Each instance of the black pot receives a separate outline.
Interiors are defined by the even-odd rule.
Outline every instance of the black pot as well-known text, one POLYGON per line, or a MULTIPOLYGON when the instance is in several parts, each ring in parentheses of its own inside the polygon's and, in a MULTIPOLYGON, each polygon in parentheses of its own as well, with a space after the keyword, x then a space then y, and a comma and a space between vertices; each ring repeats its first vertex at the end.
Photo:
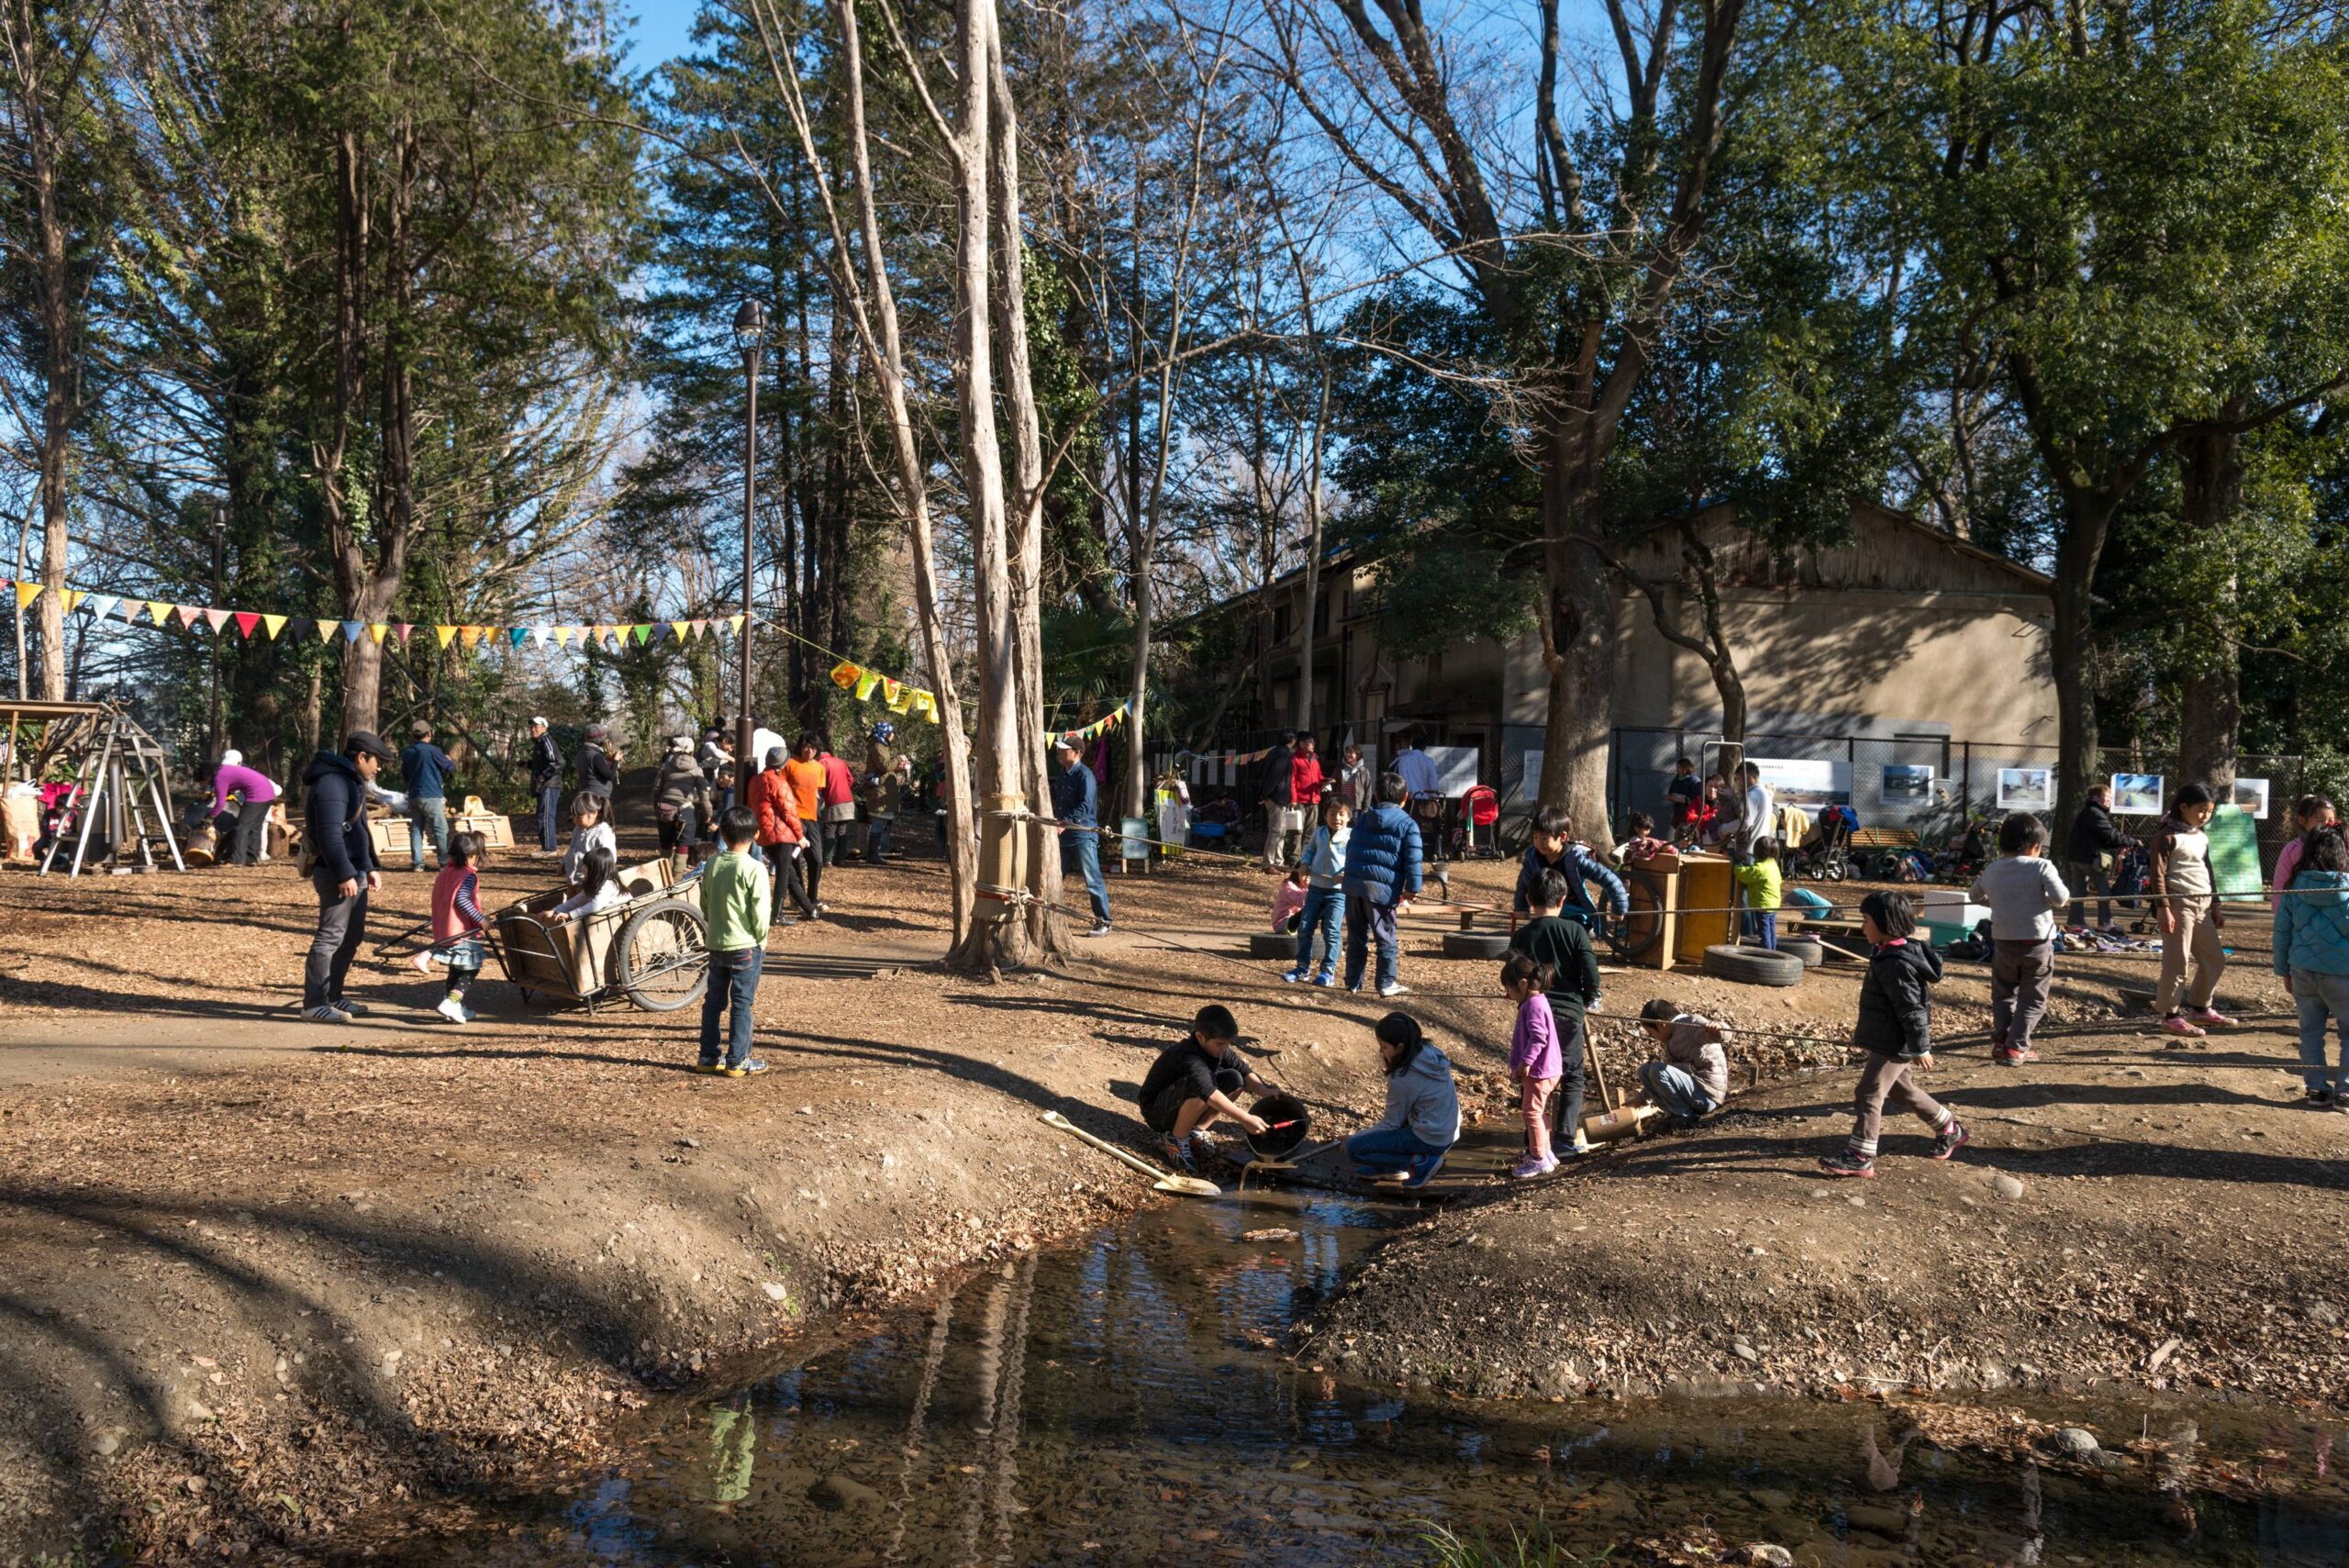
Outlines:
POLYGON ((1281 1161, 1306 1142, 1309 1129, 1309 1110, 1300 1100, 1281 1092, 1260 1097, 1249 1108, 1252 1114, 1272 1125, 1264 1132, 1247 1135, 1248 1147, 1260 1158, 1281 1161))

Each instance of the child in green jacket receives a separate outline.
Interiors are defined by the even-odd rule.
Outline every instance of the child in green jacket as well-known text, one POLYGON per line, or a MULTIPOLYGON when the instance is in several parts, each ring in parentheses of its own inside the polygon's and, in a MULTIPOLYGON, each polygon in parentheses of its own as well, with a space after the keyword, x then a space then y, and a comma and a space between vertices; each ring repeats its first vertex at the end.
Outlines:
POLYGON ((1752 862, 1732 867, 1732 874, 1744 895, 1745 912, 1742 924, 1744 934, 1766 951, 1777 950, 1777 917, 1783 904, 1784 877, 1781 861, 1784 847, 1776 837, 1765 836, 1753 841, 1752 862))
POLYGON ((718 826, 726 849, 705 864, 700 873, 700 904, 707 926, 709 973, 702 1011, 698 1072, 738 1078, 766 1071, 766 1063, 750 1055, 753 1028, 751 1009, 763 971, 764 948, 769 930, 771 895, 768 870, 755 850, 756 817, 739 805, 724 813, 718 826), (728 1022, 725 1059, 720 1064, 720 1020, 728 1022))

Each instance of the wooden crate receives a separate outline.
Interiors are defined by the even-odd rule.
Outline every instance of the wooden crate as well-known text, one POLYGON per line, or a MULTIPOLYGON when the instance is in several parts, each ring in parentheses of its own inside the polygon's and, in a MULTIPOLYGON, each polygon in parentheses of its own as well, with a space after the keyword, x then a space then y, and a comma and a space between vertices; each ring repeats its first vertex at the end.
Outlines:
POLYGON ((481 834, 485 849, 499 850, 512 849, 515 843, 509 817, 499 814, 474 814, 469 813, 451 817, 451 831, 469 831, 481 834))

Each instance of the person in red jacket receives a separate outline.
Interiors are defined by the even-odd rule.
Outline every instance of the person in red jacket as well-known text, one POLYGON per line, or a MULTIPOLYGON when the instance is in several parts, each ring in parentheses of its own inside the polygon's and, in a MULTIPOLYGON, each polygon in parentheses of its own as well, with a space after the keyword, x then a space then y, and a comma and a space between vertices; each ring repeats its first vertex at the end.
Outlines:
POLYGON ((821 831, 825 862, 835 865, 844 857, 856 819, 856 784, 853 771, 844 761, 825 749, 818 759, 825 770, 825 782, 821 790, 821 831))
POLYGON ((1316 741, 1310 734, 1300 734, 1291 762, 1291 806, 1304 809, 1309 816, 1317 812, 1321 803, 1325 776, 1318 756, 1316 741))
POLYGON ((780 746, 769 750, 764 769, 751 779, 747 803, 756 820, 758 842, 773 868, 774 906, 778 915, 786 895, 808 919, 818 918, 823 911, 806 890, 798 872, 798 861, 807 834, 791 785, 783 770, 787 755, 780 746))

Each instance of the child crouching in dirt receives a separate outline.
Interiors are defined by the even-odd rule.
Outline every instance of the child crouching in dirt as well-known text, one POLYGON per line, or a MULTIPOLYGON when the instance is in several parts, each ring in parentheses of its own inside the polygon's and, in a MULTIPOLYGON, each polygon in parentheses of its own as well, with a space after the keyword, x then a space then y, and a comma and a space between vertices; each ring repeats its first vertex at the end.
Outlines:
POLYGON ((451 1023, 466 1024, 477 1016, 465 1003, 466 993, 484 964, 484 951, 481 937, 486 924, 479 906, 478 866, 484 855, 484 836, 473 831, 458 831, 449 840, 450 860, 437 873, 431 894, 433 949, 449 967, 445 993, 436 1011, 451 1023))
POLYGON ((1874 951, 1860 989, 1854 1043, 1869 1054, 1855 1092, 1855 1124, 1846 1149, 1820 1162, 1822 1169, 1833 1176, 1873 1178, 1884 1106, 1890 1099, 1913 1112, 1936 1134, 1930 1156, 1945 1161, 1970 1140, 1952 1113, 1916 1086, 1912 1074, 1932 1068, 1930 987, 1942 978, 1942 963, 1928 943, 1911 940, 1918 925, 1913 906, 1906 895, 1876 891, 1861 904, 1863 934, 1874 951))
POLYGON ((1361 1175, 1399 1180, 1404 1187, 1421 1187, 1440 1171, 1460 1131, 1460 1112, 1451 1062, 1408 1014, 1394 1011, 1381 1019, 1374 1031, 1386 1077, 1385 1110, 1378 1123, 1346 1139, 1344 1148, 1361 1175))
POLYGON ((1268 1088, 1249 1068, 1237 1048, 1238 1024, 1229 1007, 1211 1004, 1199 1009, 1188 1036, 1159 1055, 1144 1077, 1137 1097, 1145 1123, 1164 1140, 1168 1156, 1184 1170, 1196 1174, 1208 1151, 1197 1136, 1221 1117, 1229 1117, 1249 1133, 1263 1133, 1269 1126, 1230 1097, 1244 1090, 1261 1095, 1268 1088))
POLYGON ((1640 1029, 1664 1050, 1664 1059, 1642 1063, 1639 1073, 1650 1101, 1664 1110, 1677 1129, 1689 1129, 1724 1103, 1728 1090, 1728 1069, 1721 1027, 1702 1016, 1685 1012, 1674 1002, 1659 998, 1644 1003, 1640 1017, 1640 1029))

